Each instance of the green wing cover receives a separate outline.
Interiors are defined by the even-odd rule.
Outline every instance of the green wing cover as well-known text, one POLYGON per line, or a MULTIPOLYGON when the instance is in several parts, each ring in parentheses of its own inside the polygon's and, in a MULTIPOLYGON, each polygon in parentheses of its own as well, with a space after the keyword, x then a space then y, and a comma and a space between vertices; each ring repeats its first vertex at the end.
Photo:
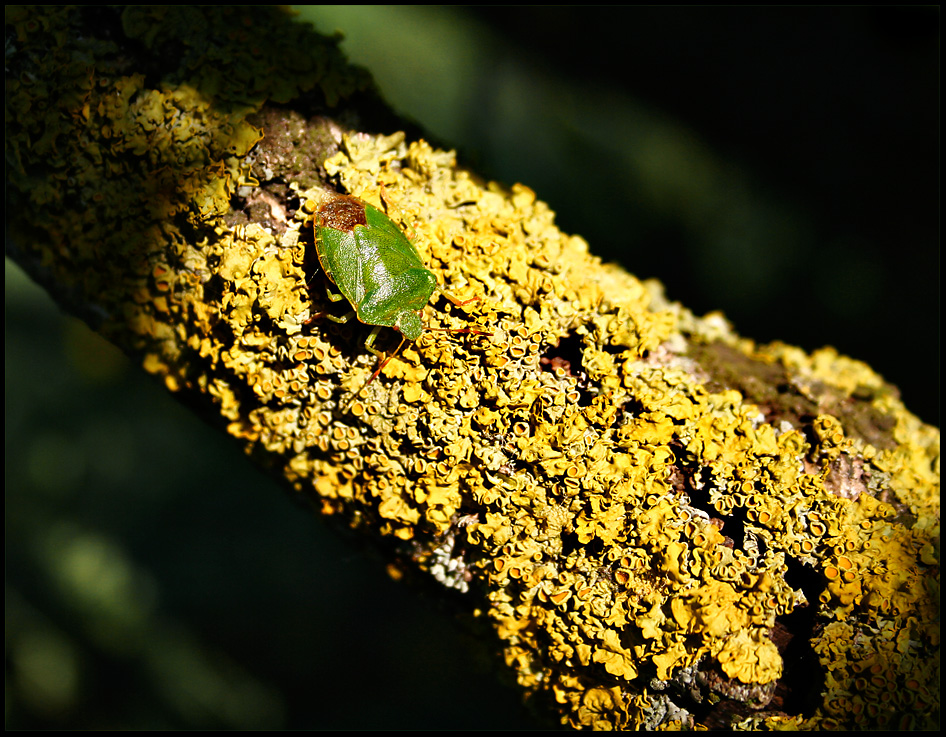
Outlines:
POLYGON ((355 308, 360 320, 367 324, 393 326, 403 312, 420 310, 426 305, 437 286, 436 278, 424 265, 415 247, 406 236, 388 217, 372 206, 364 203, 366 226, 357 225, 350 231, 324 227, 320 232, 318 254, 322 267, 341 292, 355 308))

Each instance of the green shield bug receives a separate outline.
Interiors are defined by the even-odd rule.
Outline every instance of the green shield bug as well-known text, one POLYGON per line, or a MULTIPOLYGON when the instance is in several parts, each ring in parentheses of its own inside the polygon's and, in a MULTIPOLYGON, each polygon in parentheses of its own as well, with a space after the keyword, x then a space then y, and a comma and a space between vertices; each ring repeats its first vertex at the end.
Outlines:
MULTIPOLYGON (((374 348, 374 342, 382 327, 389 327, 400 331, 403 337, 395 352, 383 359, 365 387, 373 381, 406 340, 418 340, 424 329, 420 314, 437 290, 455 304, 461 306, 477 301, 478 297, 462 301, 440 287, 434 274, 426 268, 416 248, 398 226, 377 208, 355 197, 340 195, 323 203, 315 213, 313 223, 318 260, 326 276, 342 293, 337 294, 327 287, 328 297, 335 302, 346 298, 354 310, 341 318, 325 315, 336 322, 347 322, 354 313, 362 323, 374 326, 364 346, 381 360, 382 354, 374 348)), ((449 332, 484 333, 476 330, 462 329, 449 332)))

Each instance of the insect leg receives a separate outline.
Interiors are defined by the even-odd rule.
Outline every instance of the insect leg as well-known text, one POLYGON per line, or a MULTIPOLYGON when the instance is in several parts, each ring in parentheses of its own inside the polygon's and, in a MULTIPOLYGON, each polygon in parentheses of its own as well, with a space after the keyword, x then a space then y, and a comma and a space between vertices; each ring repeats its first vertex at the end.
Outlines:
POLYGON ((320 317, 324 316, 326 318, 334 322, 343 324, 348 322, 355 313, 354 311, 351 311, 341 316, 334 316, 328 313, 320 313, 320 317))
MULTIPOLYGON (((401 348, 407 339, 403 337, 397 349, 379 362, 379 365, 371 377, 362 388, 362 390, 368 386, 380 373, 390 360, 396 356, 400 352, 401 348)), ((367 340, 365 345, 367 346, 372 353, 374 353, 380 357, 382 355, 372 346, 368 346, 367 340)), ((373 331, 371 336, 369 336, 369 340, 371 340, 377 332, 373 331)))
MULTIPOLYGON (((351 311, 344 315, 339 317, 324 312, 316 313, 307 320, 307 324, 313 322, 317 319, 324 317, 336 323, 347 323, 355 313, 355 311, 351 311)), ((330 287, 326 283, 326 292, 329 299, 333 302, 341 301, 345 297, 341 294, 338 294, 331 291, 330 287)))
POLYGON ((381 328, 376 326, 372 331, 365 343, 365 346, 370 352, 379 357, 379 365, 372 375, 362 386, 354 396, 351 403, 378 377, 380 373, 390 360, 397 355, 406 340, 403 336, 397 349, 392 353, 382 358, 383 354, 372 346, 374 341, 381 328))
POLYGON ((340 293, 334 293, 326 282, 326 293, 329 299, 333 302, 337 302, 342 300, 346 298, 340 293))
POLYGON ((374 347, 375 340, 381 329, 381 326, 375 326, 372 330, 365 342, 365 346, 371 353, 380 358, 384 355, 374 347))

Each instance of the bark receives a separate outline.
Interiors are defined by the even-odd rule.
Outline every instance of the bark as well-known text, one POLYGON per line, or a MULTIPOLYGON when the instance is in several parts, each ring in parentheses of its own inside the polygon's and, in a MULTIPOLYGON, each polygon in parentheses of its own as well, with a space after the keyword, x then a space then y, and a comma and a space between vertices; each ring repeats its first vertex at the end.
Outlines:
MULTIPOLYGON (((559 232, 552 212, 527 187, 486 184, 392 117, 373 93, 366 74, 345 64, 334 44, 273 9, 8 9, 8 252, 68 310, 80 316, 244 446, 248 454, 314 508, 381 547, 395 576, 433 583, 485 632, 538 712, 569 726, 625 729, 673 726, 831 728, 928 725, 938 710, 939 434, 907 411, 893 388, 866 366, 826 348, 810 355, 784 344, 758 345, 737 335, 720 315, 696 317, 661 290, 593 257, 583 239, 559 232), (372 202, 410 236, 441 287, 471 303, 460 307, 436 293, 424 312, 425 331, 370 381, 378 360, 363 346, 371 326, 336 322, 351 306, 329 300, 315 254, 312 214, 338 192, 372 202)), ((399 336, 385 329, 377 345, 392 352, 399 336)))

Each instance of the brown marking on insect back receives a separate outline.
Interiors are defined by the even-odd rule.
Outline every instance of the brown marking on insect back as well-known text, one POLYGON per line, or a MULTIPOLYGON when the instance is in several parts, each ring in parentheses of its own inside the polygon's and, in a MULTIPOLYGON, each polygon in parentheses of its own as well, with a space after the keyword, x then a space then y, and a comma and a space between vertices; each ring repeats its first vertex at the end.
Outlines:
POLYGON ((322 205, 319 209, 317 215, 318 226, 331 228, 335 230, 351 232, 356 225, 367 226, 364 204, 355 197, 342 195, 322 205))

